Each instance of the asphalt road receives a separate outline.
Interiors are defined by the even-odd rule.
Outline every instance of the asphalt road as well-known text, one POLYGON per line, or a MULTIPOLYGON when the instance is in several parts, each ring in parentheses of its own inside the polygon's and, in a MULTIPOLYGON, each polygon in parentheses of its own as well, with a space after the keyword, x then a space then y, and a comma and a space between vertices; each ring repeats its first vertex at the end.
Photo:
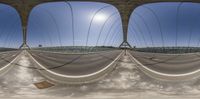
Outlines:
POLYGON ((0 55, 0 68, 4 67, 5 66, 11 62, 11 61, 17 57, 20 52, 21 51, 9 51, 7 52, 1 52, 0 55))
POLYGON ((28 52, 33 56, 33 58, 37 61, 42 65, 52 71, 60 74, 76 76, 83 75, 85 75, 96 72, 102 69, 108 65, 113 61, 115 60, 118 55, 123 51, 120 50, 110 51, 98 53, 84 54, 61 54, 48 52, 34 51, 33 50, 28 52))
POLYGON ((169 54, 153 53, 149 53, 133 51, 130 51, 131 55, 135 58, 141 63, 148 68, 158 72, 170 74, 180 74, 189 73, 196 70, 200 69, 200 54, 196 53, 186 54, 169 54))

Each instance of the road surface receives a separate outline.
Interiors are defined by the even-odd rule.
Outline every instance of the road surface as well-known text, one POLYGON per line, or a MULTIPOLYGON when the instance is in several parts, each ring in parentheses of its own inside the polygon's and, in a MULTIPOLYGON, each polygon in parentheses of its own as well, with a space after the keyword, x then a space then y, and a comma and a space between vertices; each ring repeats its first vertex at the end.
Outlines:
POLYGON ((116 58, 122 51, 120 50, 110 51, 98 53, 84 54, 61 54, 49 52, 33 51, 34 50, 30 51, 29 52, 37 62, 38 62, 46 68, 54 72, 65 75, 70 75, 74 76, 85 75, 89 74, 94 73, 102 69, 107 66, 116 59, 116 58))
POLYGON ((194 81, 196 82, 191 81, 191 83, 186 83, 182 81, 176 83, 172 82, 162 82, 152 79, 145 75, 137 68, 137 64, 132 62, 130 57, 127 54, 126 56, 122 55, 121 59, 117 63, 117 68, 111 73, 103 79, 95 83, 89 84, 84 84, 73 86, 62 84, 56 83, 54 87, 43 89, 37 89, 37 87, 33 84, 48 80, 35 69, 30 69, 38 66, 32 59, 26 52, 22 52, 21 56, 19 58, 16 62, 12 67, 5 75, 0 77, 0 85, 1 91, 0 99, 53 99, 51 98, 60 99, 191 99, 196 98, 194 99, 199 99, 200 95, 200 80, 194 81))
POLYGON ((199 53, 181 54, 171 54, 153 53, 140 52, 134 51, 130 51, 131 55, 136 59, 142 64, 152 70, 163 73, 170 74, 183 74, 192 72, 200 69, 200 55, 199 53))
POLYGON ((4 67, 5 66, 10 63, 10 62, 16 58, 21 51, 10 51, 6 52, 1 52, 0 55, 0 68, 4 67))

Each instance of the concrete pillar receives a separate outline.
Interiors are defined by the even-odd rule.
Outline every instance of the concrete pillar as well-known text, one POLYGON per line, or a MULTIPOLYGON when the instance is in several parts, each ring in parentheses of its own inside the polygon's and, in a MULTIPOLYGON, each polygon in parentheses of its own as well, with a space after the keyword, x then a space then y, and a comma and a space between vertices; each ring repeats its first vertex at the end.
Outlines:
POLYGON ((20 45, 20 49, 29 49, 29 46, 27 44, 27 26, 23 26, 22 30, 23 28, 23 42, 21 46, 20 45))

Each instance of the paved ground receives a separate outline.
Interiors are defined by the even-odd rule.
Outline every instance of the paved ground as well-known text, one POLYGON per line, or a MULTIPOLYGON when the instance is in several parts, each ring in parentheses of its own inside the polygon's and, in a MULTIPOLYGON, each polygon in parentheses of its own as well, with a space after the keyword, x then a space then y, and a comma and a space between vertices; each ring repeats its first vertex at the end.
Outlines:
POLYGON ((14 65, 14 67, 6 74, 0 77, 0 99, 200 99, 200 80, 198 79, 186 82, 178 82, 174 83, 170 82, 163 82, 152 79, 145 75, 139 70, 136 68, 136 64, 132 63, 128 56, 122 57, 117 64, 116 70, 114 71, 105 78, 95 83, 86 85, 79 85, 75 86, 55 84, 55 86, 50 88, 44 89, 37 89, 33 83, 41 82, 41 81, 47 80, 41 76, 35 69, 29 69, 35 66, 33 62, 29 61, 31 60, 24 52, 21 57, 16 63, 19 65, 14 65))
POLYGON ((34 58, 35 59, 41 64, 45 67, 52 71, 60 74, 69 75, 84 75, 93 73, 98 71, 106 67, 107 66, 116 59, 116 57, 123 51, 119 50, 114 50, 116 51, 109 51, 100 53, 84 54, 62 54, 47 52, 33 51, 29 51, 34 58))
POLYGON ((13 59, 15 59, 20 52, 21 51, 10 51, 6 52, 1 52, 0 55, 0 68, 5 66, 10 63, 13 59))
POLYGON ((173 74, 182 74, 192 72, 196 70, 200 69, 200 54, 176 54, 178 55, 172 54, 174 55, 166 54, 152 53, 138 52, 134 51, 130 51, 130 52, 134 58, 135 58, 145 66, 146 66, 151 69, 162 73, 173 74))

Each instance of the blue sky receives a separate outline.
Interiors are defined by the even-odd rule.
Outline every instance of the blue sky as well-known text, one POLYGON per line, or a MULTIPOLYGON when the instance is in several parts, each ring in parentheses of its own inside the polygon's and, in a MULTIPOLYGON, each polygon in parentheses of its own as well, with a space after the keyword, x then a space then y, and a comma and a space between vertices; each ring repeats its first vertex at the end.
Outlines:
POLYGON ((200 37, 200 27, 199 29, 200 23, 200 4, 194 3, 182 3, 181 6, 179 2, 173 2, 169 3, 163 2, 165 3, 152 3, 143 5, 138 7, 133 11, 129 24, 129 29, 128 40, 131 44, 132 46, 143 47, 150 47, 154 45, 155 46, 176 46, 176 32, 177 34, 177 46, 186 46, 184 47, 191 46, 195 47, 199 45, 198 44, 200 37), (162 43, 162 36, 163 38, 164 43, 162 43), (177 14, 177 11, 179 5, 179 10, 177 14), (151 37, 152 35, 152 39, 151 41, 151 37), (152 41, 153 39, 153 43, 152 45, 152 41))
MULTIPOLYGON (((69 2, 73 8, 74 28, 74 46, 93 46, 97 45, 100 46, 104 45, 111 46, 119 46, 123 39, 121 20, 120 16, 116 8, 111 5, 103 3, 87 2, 69 2), (95 14, 94 20, 92 22, 92 18, 95 14), (103 7, 106 7, 99 11, 97 11, 103 7), (89 31, 90 22, 92 24, 89 31), (87 35, 89 36, 87 40, 87 35)), ((41 44, 45 47, 54 46, 72 46, 73 44, 72 20, 72 16, 71 12, 70 7, 66 2, 56 2, 54 3, 49 3, 41 4, 35 7, 31 12, 29 16, 28 24, 27 37, 27 42, 30 47, 36 47, 41 44)), ((1 20, 0 27, 1 34, 0 37, 0 47, 14 47, 18 48, 22 43, 22 31, 21 22, 19 16, 15 10, 15 9, 9 6, 0 3, 0 22, 1 20)))
MULTIPOLYGON (((120 16, 116 8, 111 5, 106 4, 102 3, 80 2, 69 2, 71 5, 73 10, 74 28, 74 45, 77 46, 82 46, 89 45, 87 46, 104 45, 108 45, 119 46, 122 41, 123 37, 122 31, 121 20, 120 16), (97 17, 99 15, 103 17, 103 19, 99 21, 95 17, 93 21, 92 20, 92 18, 95 14, 95 12, 97 17), (105 6, 109 6, 104 8, 97 13, 96 12, 100 9, 105 6), (91 20, 92 22, 91 26, 90 30, 88 30, 90 25, 91 20), (114 13, 117 13, 111 17, 113 18, 108 18, 114 13), (98 42, 98 39, 101 30, 102 30, 99 40, 98 42), (87 36, 89 33, 88 42, 87 44, 87 36), (105 24, 104 29, 100 29, 104 26, 104 22, 105 24), (106 39, 106 37, 108 33, 108 37, 106 39), (109 20, 106 22, 107 18, 109 20)), ((28 44, 33 47, 38 46, 40 43, 44 46, 72 46, 73 44, 72 18, 70 7, 66 2, 58 2, 56 3, 48 3, 39 5, 34 8, 31 13, 29 18, 28 35, 28 44)))
MULTIPOLYGON (((132 14, 130 19, 128 31, 128 40, 132 46, 142 47, 161 46, 176 46, 176 40, 177 42, 177 46, 199 46, 199 42, 200 36, 199 34, 200 30, 199 25, 200 27, 200 5, 196 3, 182 3, 181 6, 179 2, 166 3, 151 3, 140 6, 135 9, 132 14), (177 14, 178 5, 179 6, 179 10, 177 14), (161 42, 163 37, 163 43, 161 42), (176 33, 177 35, 177 41, 176 38, 176 33)), ((119 46, 123 39, 121 19, 119 14, 116 8, 111 5, 103 3, 89 2, 69 2, 72 6, 73 10, 74 28, 74 42, 75 46, 85 46, 106 45, 119 46), (92 22, 90 30, 88 33, 89 28, 91 20, 92 22), (106 7, 101 10, 97 13, 98 10, 102 8, 102 7, 106 7), (93 21, 92 17, 96 14, 93 21), (101 34, 99 40, 98 39, 100 32, 101 34), (87 34, 89 34, 89 38, 87 39, 87 34), (96 20, 96 16, 98 17, 96 20), (100 20, 98 19, 100 16, 100 20)), ((35 7, 30 14, 28 22, 27 41, 30 47, 35 47, 41 44, 44 46, 73 46, 72 16, 69 5, 65 2, 57 2, 55 3, 49 3, 41 4, 35 7)), ((0 47, 14 47, 18 48, 22 42, 22 31, 21 22, 18 14, 15 9, 4 4, 0 4, 0 43, 0 47)))
POLYGON ((0 4, 0 14, 1 12, 0 17, 0 47, 13 47, 17 48, 21 45, 22 39, 22 34, 21 23, 18 13, 17 14, 16 10, 9 6, 8 5, 0 4))

